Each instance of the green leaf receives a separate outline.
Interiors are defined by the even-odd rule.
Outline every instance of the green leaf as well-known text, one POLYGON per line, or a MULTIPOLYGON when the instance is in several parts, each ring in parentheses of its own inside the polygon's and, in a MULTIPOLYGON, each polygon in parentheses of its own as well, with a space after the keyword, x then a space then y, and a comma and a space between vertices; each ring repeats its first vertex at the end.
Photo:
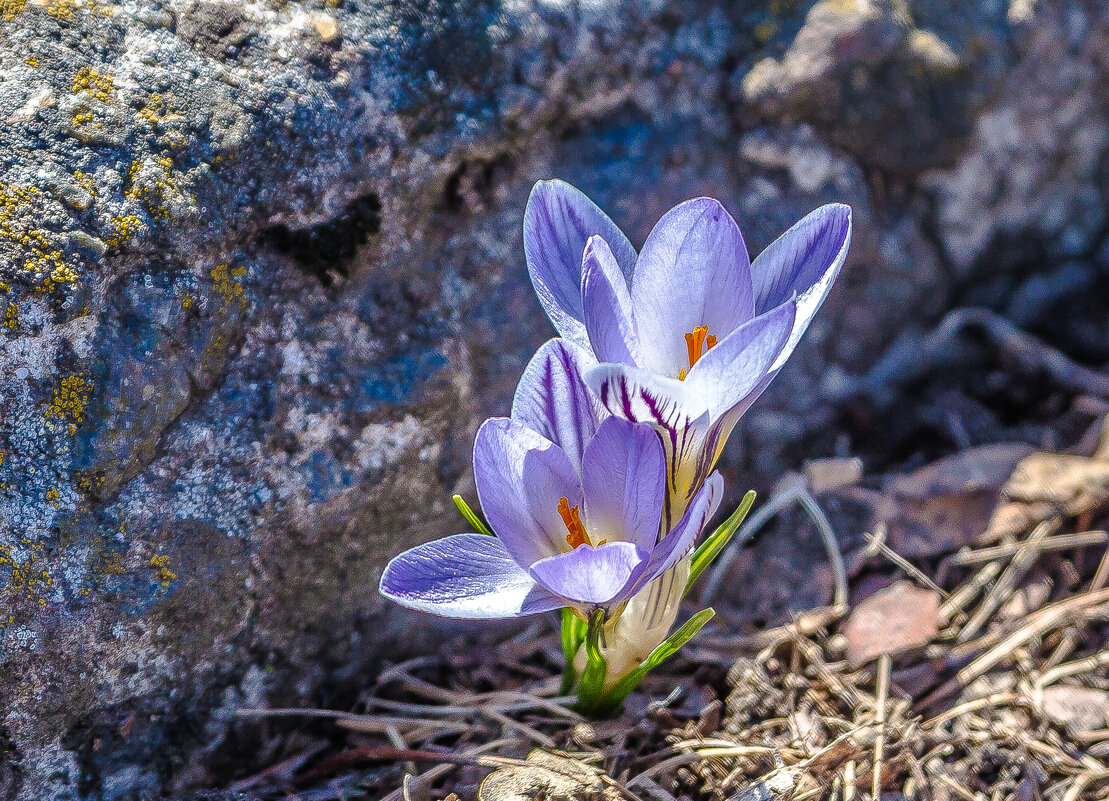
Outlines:
POLYGON ((589 714, 600 705, 608 665, 600 649, 600 639, 605 617, 604 609, 597 609, 592 613, 588 622, 585 643, 587 662, 578 686, 578 709, 589 714))
POLYGON ((729 518, 716 529, 695 551, 691 561, 690 573, 685 590, 686 594, 704 570, 712 564, 728 544, 746 517, 754 503, 756 494, 753 490, 746 493, 739 505, 729 518))
POLYGON ((588 624, 569 608, 562 608, 561 613, 561 630, 562 644, 566 661, 560 691, 561 696, 570 693, 577 679, 577 674, 574 665, 574 660, 577 654, 586 638, 588 624))
POLYGON ((640 683, 649 671, 661 664, 680 650, 716 613, 710 607, 697 613, 666 640, 654 649, 644 662, 635 670, 628 674, 615 684, 605 695, 601 709, 613 712, 640 683))
POLYGON ((493 536, 493 532, 489 528, 473 510, 469 506, 460 494, 454 494, 452 498, 456 506, 465 519, 474 527, 476 531, 482 534, 493 536))

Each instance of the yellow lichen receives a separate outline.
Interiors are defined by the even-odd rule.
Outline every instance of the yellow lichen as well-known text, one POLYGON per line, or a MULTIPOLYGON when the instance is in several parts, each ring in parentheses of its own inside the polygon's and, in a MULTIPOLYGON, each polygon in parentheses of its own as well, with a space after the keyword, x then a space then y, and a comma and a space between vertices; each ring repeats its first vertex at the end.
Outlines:
POLYGON ((66 264, 62 250, 55 247, 47 232, 30 224, 39 214, 36 207, 40 204, 40 194, 37 189, 17 187, 0 183, 0 239, 10 241, 23 249, 28 254, 22 267, 43 281, 41 289, 52 290, 57 284, 74 282, 77 277, 76 271, 66 264))
POLYGON ((147 102, 138 113, 138 116, 153 125, 160 125, 170 120, 179 119, 181 116, 173 112, 169 104, 161 94, 157 93, 152 93, 147 102))
POLYGON ((91 491, 103 485, 104 481, 104 477, 89 471, 80 471, 75 474, 75 482, 77 487, 85 491, 91 491))
POLYGON ((94 197, 98 196, 98 191, 94 175, 80 171, 75 171, 73 175, 75 181, 87 192, 94 197))
POLYGON ((104 562, 101 566, 101 571, 107 575, 122 575, 126 573, 126 569, 123 564, 122 559, 122 555, 118 552, 113 552, 104 562))
POLYGON ((210 272, 216 290, 226 305, 236 300, 243 309, 248 305, 244 290, 241 284, 230 276, 240 277, 246 274, 245 268, 237 268, 229 272, 229 265, 224 264, 214 267, 210 272))
POLYGON ((119 247, 126 244, 130 239, 134 233, 143 227, 143 223, 141 219, 132 213, 127 215, 118 215, 113 217, 113 234, 104 241, 111 247, 119 247))
POLYGON ((72 375, 64 378, 59 386, 55 389, 53 401, 45 414, 46 419, 66 420, 71 434, 76 433, 77 427, 83 420, 93 386, 86 378, 80 375, 72 375))
POLYGON ((114 82, 112 78, 87 66, 82 68, 74 75, 72 89, 73 93, 85 92, 94 98, 105 102, 109 100, 114 89, 114 82))
POLYGON ((7 308, 4 315, 3 326, 9 333, 14 333, 18 330, 19 324, 19 317, 18 306, 14 299, 8 299, 7 308))
POLYGON ((92 592, 99 580, 106 576, 126 575, 127 569, 123 561, 123 554, 118 550, 115 544, 101 536, 97 536, 92 541, 86 563, 86 578, 79 590, 82 596, 88 596, 92 592))
MULTIPOLYGON (((0 544, 0 567, 9 567, 10 571, 7 586, 9 590, 41 605, 45 605, 46 601, 42 594, 53 586, 53 578, 41 565, 44 549, 43 545, 23 537, 19 543, 27 554, 26 559, 20 560, 13 554, 11 546, 0 544)), ((13 620, 9 617, 9 624, 13 620)))
POLYGON ((58 285, 75 283, 78 277, 77 273, 67 265, 63 264, 54 268, 47 279, 43 283, 42 288, 47 291, 54 290, 58 285))
POLYGON ((75 0, 51 0, 47 6, 47 13, 51 16, 63 20, 72 20, 75 15, 76 4, 75 0))
POLYGON ((163 590, 168 589, 173 581, 179 577, 169 568, 170 558, 168 555, 158 555, 151 558, 149 563, 151 567, 156 569, 157 575, 160 581, 160 585, 163 590))
MULTIPOLYGON (((24 63, 31 67, 36 68, 40 67, 40 63, 37 58, 32 56, 25 59, 24 63)), ((4 2, 4 0, 0 0, 0 3, 4 2)))
POLYGON ((160 220, 169 218, 169 211, 165 201, 171 195, 186 197, 177 184, 173 172, 173 160, 169 157, 161 157, 154 162, 144 171, 144 162, 137 160, 133 161, 128 171, 127 180, 128 185, 124 192, 126 199, 141 202, 154 219, 160 220), (155 172, 155 177, 150 177, 151 172, 155 172))
POLYGON ((0 0, 0 20, 11 21, 24 10, 26 0, 0 0))

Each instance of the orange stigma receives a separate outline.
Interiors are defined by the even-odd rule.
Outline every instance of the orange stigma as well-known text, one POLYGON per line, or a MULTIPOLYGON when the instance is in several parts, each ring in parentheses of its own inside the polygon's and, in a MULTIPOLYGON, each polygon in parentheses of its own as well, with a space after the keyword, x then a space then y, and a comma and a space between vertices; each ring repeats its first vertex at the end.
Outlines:
MULTIPOLYGON (((717 337, 708 333, 708 325, 697 326, 692 332, 685 334, 689 364, 691 369, 703 355, 717 344, 717 337)), ((686 370, 682 369, 679 374, 679 380, 684 380, 687 374, 686 370)))
POLYGON ((566 541, 573 549, 588 542, 588 538, 580 518, 577 504, 570 508, 567 497, 561 497, 557 509, 568 531, 566 541))

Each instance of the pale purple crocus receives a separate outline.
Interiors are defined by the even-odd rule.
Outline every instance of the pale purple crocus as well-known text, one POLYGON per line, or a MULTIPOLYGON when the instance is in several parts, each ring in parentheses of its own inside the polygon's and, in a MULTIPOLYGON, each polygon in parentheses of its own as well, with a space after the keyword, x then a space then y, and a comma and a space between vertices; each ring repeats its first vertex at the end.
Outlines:
MULTIPOLYGON (((611 416, 585 382, 582 375, 597 362, 591 353, 568 340, 555 338, 541 346, 526 367, 515 392, 511 417, 558 444, 576 465, 580 465, 585 444, 602 423, 611 416)), ((678 614, 690 572, 690 551, 686 549, 686 555, 631 597, 617 618, 608 625, 601 650, 607 661, 606 688, 611 686, 636 667, 668 636, 678 614)), ((578 653, 577 670, 584 669, 585 653, 578 653)))
POLYGON ((580 455, 566 450, 520 422, 507 418, 488 419, 478 431, 474 452, 475 479, 481 506, 496 537, 472 533, 455 535, 411 549, 390 561, 379 584, 383 595, 404 606, 449 617, 472 618, 515 617, 569 606, 585 616, 598 608, 612 614, 659 575, 665 573, 686 556, 720 502, 723 480, 715 473, 693 499, 685 516, 665 537, 659 538, 665 495, 665 461, 662 447, 653 430, 612 416, 599 424, 590 438, 582 440, 580 455))
POLYGON ((681 516, 711 471, 731 430, 788 359, 828 292, 846 257, 851 231, 851 210, 843 204, 825 205, 802 219, 751 262, 739 227, 720 203, 708 197, 690 200, 667 212, 651 232, 638 255, 620 229, 580 191, 558 180, 536 183, 524 216, 524 241, 529 273, 543 308, 562 337, 591 353, 598 363, 586 369, 585 380, 609 412, 630 421, 646 423, 658 430, 667 453, 667 520, 681 516))

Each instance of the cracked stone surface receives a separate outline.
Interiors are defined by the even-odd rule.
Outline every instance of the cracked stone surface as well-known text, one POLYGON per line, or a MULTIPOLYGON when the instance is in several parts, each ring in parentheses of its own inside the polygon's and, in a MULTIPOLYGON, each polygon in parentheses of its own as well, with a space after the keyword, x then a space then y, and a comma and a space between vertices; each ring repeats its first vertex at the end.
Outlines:
MULTIPOLYGON (((473 431, 482 417, 503 412, 530 352, 552 333, 527 285, 520 240, 521 211, 533 180, 563 176, 594 196, 638 244, 668 206, 697 194, 718 196, 737 217, 754 253, 815 205, 838 199, 854 206, 856 233, 847 271, 790 365, 732 438, 725 455, 731 495, 766 486, 806 456, 846 452, 895 464, 922 435, 940 452, 1010 437, 1011 403, 1082 422, 1097 410, 1060 385, 1044 399, 1003 399, 973 383, 957 424, 908 411, 892 425, 851 388, 886 355, 930 330, 955 306, 986 305, 1085 365, 1109 362, 1107 225, 1109 181, 1109 8, 1095 0, 934 1, 810 0, 764 3, 289 0, 240 3, 205 0, 0 0, 0 378, 0 800, 177 798, 228 781, 267 757, 258 725, 234 717, 243 706, 317 704, 367 677, 379 660, 424 643, 437 624, 384 608, 374 591, 381 566, 400 547, 457 529, 450 492, 473 493, 467 466, 473 431)), ((1035 413, 1017 438, 1045 446, 1035 413)))

